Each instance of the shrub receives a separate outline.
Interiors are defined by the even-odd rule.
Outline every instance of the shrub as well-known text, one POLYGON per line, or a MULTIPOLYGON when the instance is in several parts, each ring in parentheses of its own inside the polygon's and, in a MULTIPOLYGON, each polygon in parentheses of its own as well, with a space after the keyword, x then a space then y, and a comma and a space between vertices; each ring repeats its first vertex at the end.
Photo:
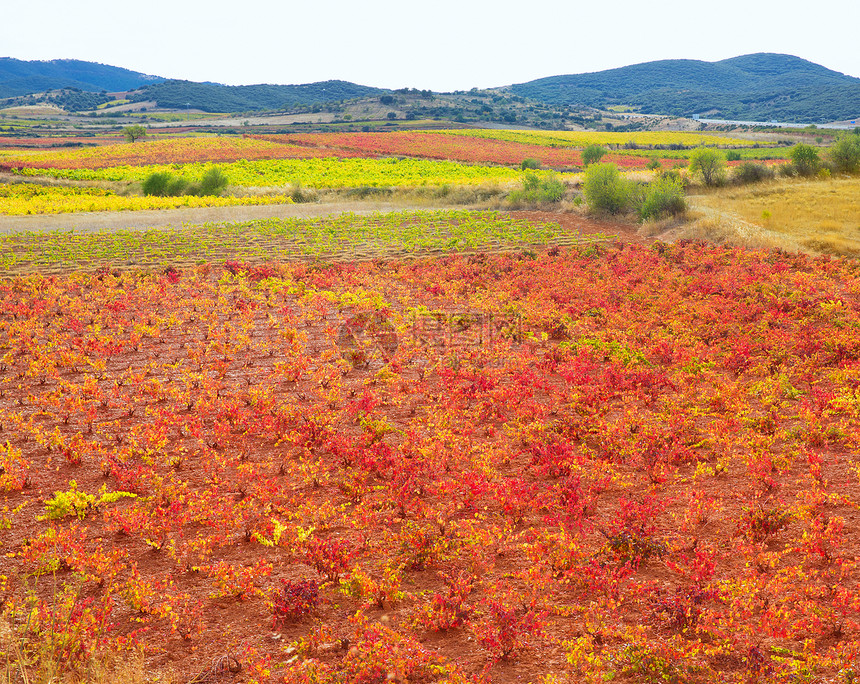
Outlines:
POLYGON ((585 147, 582 153, 582 157, 583 163, 586 167, 594 163, 597 163, 608 151, 600 145, 592 144, 585 147))
POLYGON ((149 196, 167 196, 167 189, 173 176, 167 172, 154 172, 148 176, 143 182, 142 189, 144 195, 149 196))
POLYGON ((526 171, 523 176, 523 189, 512 191, 507 198, 514 205, 526 203, 534 204, 559 202, 564 196, 566 188, 562 181, 554 174, 540 175, 531 171, 526 171))
POLYGON ((521 170, 535 170, 541 168, 541 161, 537 159, 533 158, 527 158, 522 161, 521 166, 521 170))
POLYGON ((752 162, 746 162, 734 168, 733 179, 736 183, 743 184, 748 184, 774 178, 774 170, 765 165, 752 162))
POLYGON ((166 188, 166 195, 173 197, 191 194, 196 194, 196 186, 192 186, 188 181, 180 177, 171 177, 166 188))
POLYGON ((850 134, 848 135, 840 135, 834 144, 830 149, 828 155, 835 171, 846 173, 857 173, 860 169, 860 135, 856 134, 850 134))
POLYGON ((667 174, 645 186, 643 196, 639 208, 639 215, 641 220, 662 218, 671 215, 682 213, 686 210, 686 203, 683 183, 679 177, 674 177, 667 174))
POLYGON ((319 593, 319 584, 311 580, 300 581, 282 580, 282 589, 272 598, 271 607, 273 615, 273 629, 311 613, 316 609, 319 593))
POLYGON ((659 159, 655 157, 650 160, 646 167, 649 170, 657 170, 663 168, 659 159))
POLYGON ((818 170, 820 166, 820 161, 818 151, 812 146, 801 143, 798 143, 791 149, 790 154, 793 169, 798 175, 805 176, 810 176, 815 174, 818 170))
POLYGON ((726 152, 725 157, 727 161, 737 161, 741 159, 741 155, 739 151, 735 150, 730 150, 726 152))
POLYGON ((205 196, 218 196, 223 192, 227 185, 228 181, 226 175, 217 166, 211 166, 204 174, 199 186, 198 194, 205 196))
POLYGON ((689 164, 689 168, 691 172, 697 174, 701 177, 704 184, 708 186, 717 186, 723 184, 725 180, 725 156, 716 150, 709 148, 699 147, 692 151, 689 164))
POLYGON ((604 211, 614 214, 621 212, 628 206, 631 191, 630 184, 622 178, 616 166, 610 163, 592 165, 586 170, 583 191, 587 202, 590 208, 600 211, 604 211))

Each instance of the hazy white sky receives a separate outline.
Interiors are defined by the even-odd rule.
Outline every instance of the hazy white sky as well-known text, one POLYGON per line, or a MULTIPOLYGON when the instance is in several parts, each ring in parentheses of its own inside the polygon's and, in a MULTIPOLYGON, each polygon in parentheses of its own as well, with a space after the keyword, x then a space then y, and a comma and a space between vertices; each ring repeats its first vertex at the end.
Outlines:
POLYGON ((148 0, 137 3, 108 0, 10 0, 3 9, 0 24, 0 55, 31 60, 70 58, 99 62, 164 77, 234 84, 274 83, 289 84, 339 79, 386 88, 412 87, 444 91, 501 86, 547 76, 594 71, 653 60, 685 58, 712 61, 754 52, 789 53, 860 78, 860 53, 856 32, 860 21, 860 0, 833 0, 817 8, 768 0, 666 1, 659 3, 637 0, 591 1, 561 0, 476 2, 472 0, 434 0, 428 3, 399 0, 241 0, 228 2, 188 0, 148 0))

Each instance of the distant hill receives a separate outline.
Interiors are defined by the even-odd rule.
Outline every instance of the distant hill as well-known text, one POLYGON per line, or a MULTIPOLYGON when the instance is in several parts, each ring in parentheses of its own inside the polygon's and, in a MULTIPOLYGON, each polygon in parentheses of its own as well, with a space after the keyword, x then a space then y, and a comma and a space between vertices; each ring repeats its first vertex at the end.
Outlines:
POLYGON ((378 95, 389 91, 338 80, 334 80, 302 85, 268 85, 231 86, 176 80, 170 80, 142 87, 128 96, 135 101, 155 101, 160 108, 189 108, 212 112, 236 112, 284 109, 297 106, 309 106, 378 95))
POLYGON ((164 79, 117 67, 79 60, 65 59, 46 61, 27 61, 6 57, 0 59, 0 98, 7 98, 60 89, 74 89, 91 92, 122 92, 135 89, 164 79))
POLYGON ((704 114, 714 118, 767 121, 821 123, 860 117, 860 79, 845 75, 791 55, 767 53, 757 53, 714 62, 691 60, 666 60, 643 63, 599 72, 549 77, 510 86, 509 90, 517 95, 554 105, 584 105, 599 108, 620 105, 636 107, 639 112, 677 116, 704 114))

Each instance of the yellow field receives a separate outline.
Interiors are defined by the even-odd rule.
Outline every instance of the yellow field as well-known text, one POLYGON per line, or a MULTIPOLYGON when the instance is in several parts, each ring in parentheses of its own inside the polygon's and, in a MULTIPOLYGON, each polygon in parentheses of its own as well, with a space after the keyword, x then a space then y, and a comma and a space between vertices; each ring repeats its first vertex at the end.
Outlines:
POLYGON ((531 131, 484 129, 449 129, 423 132, 457 135, 548 146, 569 147, 584 147, 591 144, 606 145, 623 145, 631 141, 642 146, 681 144, 685 146, 696 146, 747 147, 755 145, 755 141, 710 134, 691 132, 660 131, 612 132, 580 131, 531 131))
POLYGON ((130 196, 118 195, 110 191, 98 188, 62 187, 46 187, 28 184, 0 184, 0 215, 57 214, 75 212, 148 210, 187 207, 204 207, 250 205, 291 203, 293 199, 283 194, 246 197, 204 197, 184 195, 176 197, 130 196))
POLYGON ((761 228, 772 236, 783 236, 787 247, 795 244, 804 249, 821 253, 860 256, 860 177, 846 179, 798 181, 784 179, 765 184, 721 189, 709 194, 696 197, 693 203, 727 217, 736 217, 747 223, 761 228))

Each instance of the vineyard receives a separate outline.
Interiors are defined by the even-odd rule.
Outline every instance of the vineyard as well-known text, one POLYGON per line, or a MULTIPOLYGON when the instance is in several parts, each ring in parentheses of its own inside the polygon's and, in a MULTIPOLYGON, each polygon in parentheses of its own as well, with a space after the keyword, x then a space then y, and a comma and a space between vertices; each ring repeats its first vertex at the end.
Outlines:
POLYGON ((501 216, 433 213, 316 222, 240 224, 185 232, 6 238, 3 248, 19 268, 63 267, 51 275, 16 275, 0 282, 0 430, 0 542, 3 547, 1 648, 15 677, 37 656, 85 673, 91 660, 142 651, 148 673, 173 673, 177 681, 312 682, 725 682, 854 681, 860 649, 859 549, 857 544, 860 425, 860 270, 850 261, 686 243, 637 245, 563 233, 553 224, 526 225, 501 216), (265 260, 264 241, 286 250, 265 260), (142 253, 151 261, 143 268, 128 265, 142 253), (371 244, 363 262, 348 256, 371 244))
MULTIPOLYGON (((0 169, 28 185, 0 184, 0 215, 13 215, 282 203, 295 194, 302 202, 301 188, 319 191, 401 192, 434 190, 442 198, 453 188, 465 189, 460 203, 468 202, 470 188, 491 196, 502 195, 523 182, 521 166, 526 162, 541 169, 535 172, 542 177, 555 173, 570 186, 580 182, 583 166, 583 148, 589 145, 608 145, 602 160, 628 172, 684 167, 697 146, 716 146, 732 150, 731 166, 755 159, 782 164, 788 155, 787 148, 756 144, 748 140, 693 133, 649 132, 628 133, 560 132, 461 129, 457 130, 236 135, 187 137, 175 136, 120 144, 108 137, 81 148, 79 139, 68 139, 73 148, 0 150, 0 169), (199 197, 190 192, 178 197, 141 196, 143 181, 156 174, 169 174, 178 184, 195 185, 215 166, 230 184, 224 196, 199 197), (75 187, 56 187, 61 182, 75 187), (33 184, 47 182, 47 188, 33 184)), ((38 139, 26 144, 39 148, 38 139)))
POLYGON ((274 194, 251 197, 234 196, 212 197, 203 197, 188 195, 165 197, 130 195, 120 195, 104 188, 80 187, 55 187, 21 183, 9 184, 0 183, 0 215, 56 214, 86 211, 124 211, 213 206, 231 206, 290 203, 291 199, 288 195, 274 194))
MULTIPOLYGON (((295 183, 314 188, 405 187, 436 186, 448 184, 471 185, 495 182, 516 182, 522 175, 510 167, 468 165, 455 162, 418 159, 321 157, 319 158, 291 159, 242 160, 218 165, 232 185, 243 187, 281 188, 295 183)), ((53 177, 79 181, 97 181, 130 182, 141 181, 151 174, 166 171, 191 182, 199 182, 209 167, 210 163, 191 162, 181 165, 122 165, 95 169, 81 168, 72 169, 54 168, 46 169, 20 168, 21 175, 49 175, 53 177)))
POLYGON ((613 236, 593 231, 586 237, 552 222, 527 220, 496 212, 441 211, 437 212, 398 212, 360 216, 349 214, 327 219, 272 219, 232 223, 212 223, 175 230, 164 229, 115 231, 78 234, 60 231, 36 235, 20 233, 0 236, 0 271, 12 274, 53 271, 60 272, 93 266, 131 265, 162 269, 175 265, 193 265, 201 261, 232 260, 254 261, 308 259, 368 259, 393 256, 438 254, 484 250, 530 249, 536 245, 570 245, 592 240, 605 241, 613 236))

